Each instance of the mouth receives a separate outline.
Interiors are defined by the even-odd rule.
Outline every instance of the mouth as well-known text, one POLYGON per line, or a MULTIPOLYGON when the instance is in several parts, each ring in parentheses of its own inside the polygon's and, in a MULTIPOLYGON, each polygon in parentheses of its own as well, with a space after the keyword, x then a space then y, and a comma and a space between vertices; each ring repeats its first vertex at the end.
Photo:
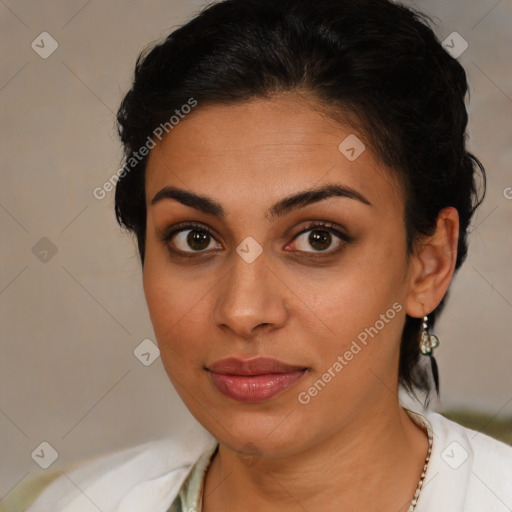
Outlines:
POLYGON ((275 359, 261 357, 245 361, 234 358, 229 358, 218 361, 206 368, 210 373, 214 386, 224 395, 236 401, 246 403, 258 403, 269 399, 293 387, 304 375, 308 371, 307 367, 288 364, 275 359))

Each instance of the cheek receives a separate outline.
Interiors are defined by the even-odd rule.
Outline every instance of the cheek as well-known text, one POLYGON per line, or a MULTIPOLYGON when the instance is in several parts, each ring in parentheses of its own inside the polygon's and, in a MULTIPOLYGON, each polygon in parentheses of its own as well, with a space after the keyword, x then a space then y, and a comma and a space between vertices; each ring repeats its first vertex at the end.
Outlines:
POLYGON ((325 345, 320 352, 333 359, 350 349, 354 341, 364 349, 372 344, 372 351, 364 350, 366 357, 358 359, 365 359, 369 357, 381 357, 384 351, 394 351, 400 336, 402 322, 400 312, 404 309, 400 293, 383 281, 380 286, 376 283, 373 287, 365 289, 358 281, 345 282, 327 296, 323 298, 323 302, 318 301, 318 316, 321 321, 319 327, 328 325, 328 330, 324 327, 321 332, 327 332, 324 341, 325 345))
POLYGON ((331 422, 344 421, 346 411, 353 411, 363 403, 367 403, 369 396, 387 389, 393 389, 405 311, 391 280, 383 279, 380 284, 374 283, 373 287, 366 289, 360 285, 361 281, 355 278, 341 282, 322 303, 320 308, 322 324, 329 326, 329 336, 310 336, 308 349, 314 362, 312 375, 298 388, 300 404, 308 403, 308 414, 322 418, 328 417, 331 422))
POLYGON ((400 245, 384 241, 380 244, 373 245, 373 250, 362 248, 358 251, 358 257, 334 274, 329 282, 324 282, 321 287, 316 289, 311 302, 315 307, 315 312, 320 320, 319 325, 327 333, 322 351, 330 360, 335 360, 337 356, 350 349, 352 342, 357 340, 363 349, 357 356, 357 360, 368 362, 367 358, 382 359, 383 356, 394 354, 398 347, 403 323, 406 292, 406 262, 405 253, 400 250, 400 245), (373 349, 367 350, 371 343, 373 349))
POLYGON ((144 292, 151 320, 161 353, 162 360, 167 369, 169 365, 175 367, 182 365, 197 365, 197 357, 202 351, 202 346, 205 342, 206 330, 206 323, 210 317, 209 309, 209 298, 206 293, 210 287, 207 282, 202 284, 190 279, 184 279, 185 272, 180 274, 179 269, 168 264, 163 264, 149 255, 145 263, 143 279, 144 292))

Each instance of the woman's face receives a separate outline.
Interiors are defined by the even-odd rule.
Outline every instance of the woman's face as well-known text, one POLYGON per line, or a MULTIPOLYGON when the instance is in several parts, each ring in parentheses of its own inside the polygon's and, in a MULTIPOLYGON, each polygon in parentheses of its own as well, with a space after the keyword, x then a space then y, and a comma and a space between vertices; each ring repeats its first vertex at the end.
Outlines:
POLYGON ((404 223, 404 204, 400 188, 389 170, 377 162, 363 135, 320 114, 300 97, 291 95, 257 100, 238 105, 198 107, 150 152, 146 176, 147 226, 144 273, 144 289, 163 364, 178 393, 197 420, 221 442, 235 450, 284 455, 296 453, 328 438, 361 414, 374 413, 396 403, 399 347, 410 283, 404 223), (292 199, 329 186, 335 193, 292 199), (284 364, 241 364, 259 358, 272 358, 284 364), (225 358, 237 358, 239 365, 232 364, 225 358))

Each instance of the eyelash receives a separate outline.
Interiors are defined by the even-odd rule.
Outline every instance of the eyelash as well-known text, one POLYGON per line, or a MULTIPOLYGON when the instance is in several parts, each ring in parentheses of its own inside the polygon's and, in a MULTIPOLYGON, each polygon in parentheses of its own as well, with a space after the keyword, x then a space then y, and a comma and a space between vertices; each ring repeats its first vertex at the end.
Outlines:
MULTIPOLYGON (((331 256, 341 251, 345 245, 352 242, 353 238, 336 228, 334 224, 330 222, 318 221, 312 221, 305 226, 294 236, 292 241, 296 240, 299 236, 309 231, 326 231, 333 234, 341 240, 340 247, 334 250, 319 251, 315 252, 303 251, 292 251, 309 255, 306 257, 314 258, 331 256)), ((207 234, 216 241, 214 233, 210 230, 208 226, 199 223, 191 222, 185 222, 177 225, 160 236, 160 240, 168 245, 169 251, 175 255, 186 258, 193 258, 211 251, 183 251, 169 248, 169 243, 175 235, 183 231, 192 230, 209 233, 207 234)))

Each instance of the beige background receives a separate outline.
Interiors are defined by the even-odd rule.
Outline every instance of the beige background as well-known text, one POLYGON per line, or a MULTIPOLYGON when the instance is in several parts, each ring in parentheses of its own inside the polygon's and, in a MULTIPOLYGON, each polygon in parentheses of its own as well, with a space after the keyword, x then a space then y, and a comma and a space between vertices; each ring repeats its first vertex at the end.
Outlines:
MULTIPOLYGON (((154 339, 141 288, 141 276, 135 246, 130 237, 122 234, 114 220, 112 192, 104 200, 96 200, 91 193, 119 168, 121 150, 115 134, 114 113, 130 82, 135 59, 141 49, 187 20, 204 2, 179 0, 121 1, 77 0, 42 2, 23 0, 1 0, 0 5, 0 36, 2 43, 0 90, 1 125, 0 130, 1 161, 0 216, 2 235, 0 282, 1 337, 0 378, 0 499, 17 486, 42 471, 30 455, 41 442, 48 441, 60 455, 52 470, 83 457, 176 432, 192 420, 172 389, 159 360, 146 367, 132 353, 144 338, 154 339), (42 31, 48 31, 60 46, 48 59, 42 59, 30 46, 42 31), (44 263, 32 251, 43 236, 51 240, 58 251, 44 263)), ((440 39, 457 30, 470 45, 459 59, 468 72, 471 90, 470 117, 470 146, 488 169, 488 195, 473 225, 469 258, 453 284, 450 301, 438 327, 441 346, 437 351, 442 387, 442 407, 469 407, 499 415, 512 415, 510 320, 512 316, 512 232, 512 193, 512 107, 512 5, 510 0, 425 0, 415 5, 436 17, 440 39)))

